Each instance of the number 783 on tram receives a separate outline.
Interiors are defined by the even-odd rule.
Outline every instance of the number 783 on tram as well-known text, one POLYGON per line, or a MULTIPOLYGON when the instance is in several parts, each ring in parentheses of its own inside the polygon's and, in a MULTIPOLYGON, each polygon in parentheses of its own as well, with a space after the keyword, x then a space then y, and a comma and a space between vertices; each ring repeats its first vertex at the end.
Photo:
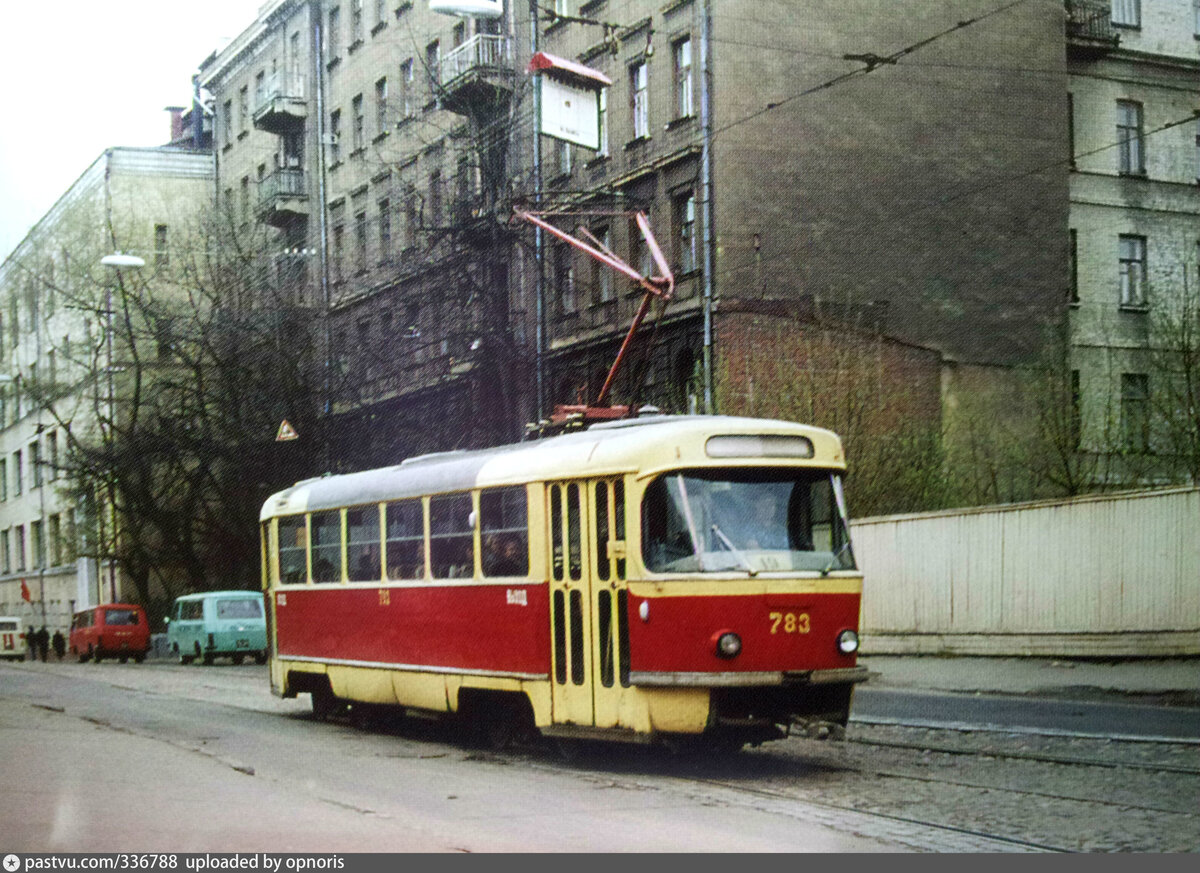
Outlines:
POLYGON ((268 606, 271 686, 280 697, 309 693, 319 717, 364 704, 456 715, 496 742, 523 725, 548 735, 739 746, 796 734, 838 737, 847 722, 854 684, 867 676, 856 663, 862 581, 850 547, 841 478, 845 463, 841 443, 832 432, 788 422, 716 416, 655 416, 598 424, 585 430, 492 449, 421 456, 388 468, 303 481, 270 497, 262 509, 263 576, 268 606))

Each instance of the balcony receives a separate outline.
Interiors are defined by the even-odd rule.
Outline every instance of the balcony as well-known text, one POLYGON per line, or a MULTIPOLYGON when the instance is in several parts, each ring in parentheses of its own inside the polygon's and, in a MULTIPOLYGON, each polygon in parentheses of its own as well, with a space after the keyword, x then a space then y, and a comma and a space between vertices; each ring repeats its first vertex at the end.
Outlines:
POLYGON ((297 132, 303 128, 307 117, 307 108, 305 96, 305 80, 301 74, 276 74, 269 79, 253 114, 253 123, 256 129, 279 135, 297 132))
POLYGON ((512 93, 514 73, 511 41, 507 37, 499 35, 477 34, 447 54, 438 64, 438 91, 443 107, 460 114, 505 104, 512 93))
POLYGON ((1120 35, 1111 23, 1111 3, 1098 0, 1066 0, 1066 35, 1068 56, 1073 59, 1090 60, 1102 57, 1118 47, 1120 35))
POLYGON ((309 213, 308 198, 303 170, 280 168, 259 183, 259 195, 257 213, 259 220, 274 227, 285 227, 307 219, 309 213))

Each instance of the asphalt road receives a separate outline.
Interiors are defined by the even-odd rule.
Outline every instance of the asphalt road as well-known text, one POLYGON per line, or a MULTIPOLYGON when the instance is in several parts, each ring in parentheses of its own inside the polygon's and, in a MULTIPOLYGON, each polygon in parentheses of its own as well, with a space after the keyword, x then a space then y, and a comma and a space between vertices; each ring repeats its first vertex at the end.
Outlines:
POLYGON ((652 775, 643 779, 533 763, 516 767, 510 759, 477 753, 443 737, 361 731, 344 724, 314 722, 304 701, 278 701, 267 693, 263 668, 186 668, 165 664, 61 665, 0 665, 0 754, 6 787, 0 794, 0 851, 166 852, 329 851, 440 852, 516 851, 867 852, 944 849, 943 834, 890 837, 893 826, 792 801, 782 803, 744 794, 721 800, 691 784, 652 775))

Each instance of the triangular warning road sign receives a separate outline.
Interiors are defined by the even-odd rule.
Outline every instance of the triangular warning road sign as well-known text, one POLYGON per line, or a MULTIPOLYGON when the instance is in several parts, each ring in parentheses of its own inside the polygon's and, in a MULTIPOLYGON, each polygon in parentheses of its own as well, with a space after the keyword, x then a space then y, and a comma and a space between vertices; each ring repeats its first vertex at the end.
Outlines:
POLYGON ((285 418, 281 423, 276 436, 276 441, 286 441, 298 439, 299 435, 288 421, 285 418))

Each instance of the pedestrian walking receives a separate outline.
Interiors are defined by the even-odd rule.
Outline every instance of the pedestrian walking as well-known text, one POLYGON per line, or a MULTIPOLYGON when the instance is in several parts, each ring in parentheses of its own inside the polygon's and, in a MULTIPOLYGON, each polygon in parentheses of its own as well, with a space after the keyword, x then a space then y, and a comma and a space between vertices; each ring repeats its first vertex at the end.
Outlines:
POLYGON ((48 660, 50 637, 47 628, 43 625, 37 633, 37 645, 38 651, 41 661, 47 662, 48 660))
POLYGON ((65 655, 66 645, 66 641, 60 629, 56 629, 52 638, 52 647, 57 659, 61 661, 65 655))
POLYGON ((36 629, 32 625, 28 627, 25 638, 26 640, 28 655, 30 661, 36 661, 38 657, 38 652, 37 641, 38 637, 36 629))

